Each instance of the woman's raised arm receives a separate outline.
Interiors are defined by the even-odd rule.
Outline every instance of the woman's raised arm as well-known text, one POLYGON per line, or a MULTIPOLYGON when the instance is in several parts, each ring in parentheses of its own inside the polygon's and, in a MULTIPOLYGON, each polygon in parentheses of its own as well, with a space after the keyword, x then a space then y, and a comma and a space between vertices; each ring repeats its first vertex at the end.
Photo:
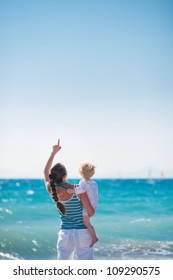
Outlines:
POLYGON ((46 186, 48 192, 50 193, 49 184, 49 179, 50 181, 49 177, 50 169, 51 169, 53 160, 55 156, 59 151, 61 148, 60 144, 60 140, 58 138, 58 142, 57 145, 54 145, 53 148, 52 152, 50 156, 51 157, 49 157, 44 169, 44 178, 46 186))

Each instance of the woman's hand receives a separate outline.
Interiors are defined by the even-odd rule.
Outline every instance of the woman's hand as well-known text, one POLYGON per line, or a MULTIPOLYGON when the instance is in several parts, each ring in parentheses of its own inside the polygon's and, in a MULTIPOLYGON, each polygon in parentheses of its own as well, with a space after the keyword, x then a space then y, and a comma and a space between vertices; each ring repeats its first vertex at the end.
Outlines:
POLYGON ((58 139, 58 143, 57 144, 53 146, 53 151, 52 152, 54 155, 59 152, 59 151, 61 148, 60 143, 60 139, 58 139))
POLYGON ((44 178, 46 186, 48 192, 50 193, 49 182, 50 179, 49 178, 50 168, 51 170, 53 159, 54 161, 54 156, 58 153, 61 148, 60 143, 60 139, 58 139, 58 141, 57 145, 54 145, 53 148, 52 152, 49 158, 48 159, 44 169, 44 178))

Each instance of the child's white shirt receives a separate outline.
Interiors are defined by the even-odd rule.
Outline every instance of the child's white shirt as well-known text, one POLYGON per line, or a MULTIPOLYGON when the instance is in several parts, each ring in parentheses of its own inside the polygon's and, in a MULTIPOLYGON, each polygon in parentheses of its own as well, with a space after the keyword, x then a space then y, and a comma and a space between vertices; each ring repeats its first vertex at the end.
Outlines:
MULTIPOLYGON (((98 202, 98 186, 96 182, 92 180, 84 181, 81 180, 79 183, 79 187, 78 185, 75 189, 76 194, 78 194, 86 192, 91 204, 94 209, 95 210, 97 206, 98 202)), ((87 213, 85 209, 83 209, 83 215, 87 215, 87 213)))

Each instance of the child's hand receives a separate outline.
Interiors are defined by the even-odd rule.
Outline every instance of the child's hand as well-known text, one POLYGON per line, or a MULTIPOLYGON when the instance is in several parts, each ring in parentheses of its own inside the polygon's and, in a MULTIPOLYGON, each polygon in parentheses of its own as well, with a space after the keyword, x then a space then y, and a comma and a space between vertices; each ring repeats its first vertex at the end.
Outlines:
POLYGON ((74 194, 74 189, 69 189, 68 188, 67 193, 72 194, 74 194))
POLYGON ((53 148, 53 152, 55 155, 58 151, 59 153, 59 151, 61 148, 60 143, 60 139, 58 139, 58 141, 57 145, 54 145, 53 148))

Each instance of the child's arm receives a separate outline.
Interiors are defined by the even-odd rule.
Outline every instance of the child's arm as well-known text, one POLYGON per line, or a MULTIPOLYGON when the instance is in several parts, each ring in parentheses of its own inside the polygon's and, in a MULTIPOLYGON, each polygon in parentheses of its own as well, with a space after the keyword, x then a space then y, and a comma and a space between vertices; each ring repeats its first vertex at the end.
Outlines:
POLYGON ((67 193, 72 194, 76 193, 75 192, 74 189, 68 188, 67 193))
POLYGON ((53 160, 55 156, 59 151, 61 148, 60 144, 60 140, 58 138, 58 142, 57 145, 54 145, 53 148, 52 152, 50 156, 51 157, 49 157, 44 169, 44 177, 46 188, 49 193, 51 193, 49 183, 49 179, 50 181, 49 177, 50 169, 51 169, 53 160))
POLYGON ((95 212, 88 197, 86 192, 85 192, 78 194, 79 198, 81 201, 83 206, 86 210, 88 214, 89 217, 93 216, 95 212))

